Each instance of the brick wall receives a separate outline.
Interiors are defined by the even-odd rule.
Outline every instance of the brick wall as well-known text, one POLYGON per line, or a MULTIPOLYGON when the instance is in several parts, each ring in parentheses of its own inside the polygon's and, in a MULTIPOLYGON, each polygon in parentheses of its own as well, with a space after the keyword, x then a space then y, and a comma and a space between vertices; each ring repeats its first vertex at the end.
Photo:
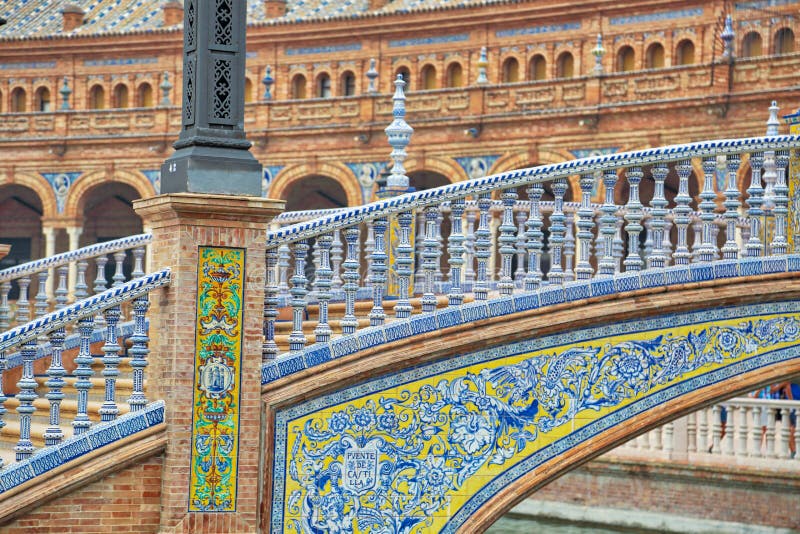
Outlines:
POLYGON ((158 531, 160 519, 162 456, 158 455, 133 465, 74 491, 61 498, 57 498, 38 507, 5 525, 0 525, 0 532, 7 534, 56 533, 60 534, 77 533, 83 534, 104 533, 149 533, 158 531))
POLYGON ((532 499, 563 502, 580 505, 658 512, 705 519, 800 529, 800 473, 772 473, 739 468, 735 470, 705 468, 700 466, 655 464, 604 460, 592 462, 556 480, 532 495, 532 499))

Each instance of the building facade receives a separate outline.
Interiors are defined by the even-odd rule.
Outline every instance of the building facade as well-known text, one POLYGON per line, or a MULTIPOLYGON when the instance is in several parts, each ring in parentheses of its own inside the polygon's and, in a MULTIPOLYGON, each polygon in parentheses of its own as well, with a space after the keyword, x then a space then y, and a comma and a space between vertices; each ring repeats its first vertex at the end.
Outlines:
MULTIPOLYGON (((364 203, 374 198, 375 182, 390 152, 382 129, 391 122, 393 81, 399 75, 407 81, 408 122, 415 128, 406 165, 413 187, 423 189, 510 169, 691 140, 764 134, 768 108, 774 99, 787 111, 798 107, 797 1, 765 0, 748 2, 639 0, 578 3, 520 1, 376 0, 331 1, 249 0, 245 128, 255 156, 264 164, 264 195, 285 199, 289 210, 327 208, 364 203)), ((143 227, 130 202, 159 193, 159 170, 181 125, 183 20, 193 1, 125 0, 111 5, 93 0, 70 3, 9 1, 0 13, 8 22, 0 31, 0 239, 13 245, 4 266, 90 243, 136 233, 143 227)), ((690 193, 699 192, 695 170, 690 193)), ((747 183, 746 164, 739 183, 747 183)), ((674 171, 667 184, 678 185, 674 171)))

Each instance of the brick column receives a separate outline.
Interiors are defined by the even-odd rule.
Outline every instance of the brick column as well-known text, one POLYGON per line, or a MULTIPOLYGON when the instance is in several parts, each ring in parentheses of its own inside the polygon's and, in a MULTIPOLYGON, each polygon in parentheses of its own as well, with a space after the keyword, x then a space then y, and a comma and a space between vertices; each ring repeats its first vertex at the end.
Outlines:
MULTIPOLYGON (((172 279, 170 286, 152 297, 150 317, 150 349, 147 389, 149 399, 163 399, 166 403, 168 438, 162 477, 161 532, 255 532, 258 526, 260 441, 260 377, 265 265, 265 236, 267 223, 284 208, 281 201, 252 197, 181 193, 135 201, 134 208, 154 234, 151 258, 153 268, 171 267, 172 279), (238 417, 237 442, 238 454, 235 461, 235 497, 230 505, 217 506, 218 511, 191 511, 198 508, 190 502, 190 481, 193 459, 193 417, 209 408, 194 409, 203 381, 196 381, 198 279, 199 247, 226 247, 244 249, 242 316, 241 332, 236 331, 242 346, 237 398, 238 417)), ((215 384, 228 384, 216 369, 215 384)))

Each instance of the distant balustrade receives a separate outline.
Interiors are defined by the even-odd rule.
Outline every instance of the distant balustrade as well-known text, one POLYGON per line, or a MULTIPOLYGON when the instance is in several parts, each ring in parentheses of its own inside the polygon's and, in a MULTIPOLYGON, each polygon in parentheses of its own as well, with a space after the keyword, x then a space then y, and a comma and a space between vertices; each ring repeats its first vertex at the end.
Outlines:
POLYGON ((716 463, 735 465, 752 465, 762 467, 766 461, 775 466, 783 466, 788 469, 800 469, 800 457, 797 453, 797 445, 800 441, 800 429, 797 425, 797 417, 800 412, 800 400, 784 400, 737 397, 705 408, 645 433, 611 453, 616 456, 644 456, 653 461, 682 459, 693 462, 716 463))
POLYGON ((569 288, 570 294, 590 296, 624 287, 633 289, 713 278, 714 274, 699 267, 712 262, 784 256, 787 252, 786 226, 789 203, 786 173, 790 152, 800 145, 796 136, 700 142, 590 158, 510 172, 405 195, 355 208, 318 213, 284 214, 268 234, 264 362, 356 332, 376 323, 369 319, 385 311, 378 325, 441 308, 539 290, 543 306, 554 287, 569 288), (761 179, 766 153, 775 165, 776 179, 767 199, 761 179), (702 167, 704 187, 698 205, 688 193, 691 172, 702 167), (742 162, 747 161, 753 177, 745 195, 736 184, 742 162), (725 197, 721 205, 715 201, 718 166, 724 158, 725 197), (670 173, 677 174, 678 192, 669 202, 665 196, 665 181, 670 173), (576 202, 565 202, 571 176, 579 176, 580 192, 576 202), (600 277, 617 280, 611 285, 590 283, 600 277), (638 190, 648 181, 647 199, 638 190), (373 299, 368 308, 357 303, 366 298, 373 299), (287 336, 288 324, 284 319, 291 316, 291 336, 287 336), (318 253, 320 239, 325 242, 323 255, 318 253), (591 202, 599 191, 604 202, 591 202), (319 277, 321 256, 325 264, 319 277))

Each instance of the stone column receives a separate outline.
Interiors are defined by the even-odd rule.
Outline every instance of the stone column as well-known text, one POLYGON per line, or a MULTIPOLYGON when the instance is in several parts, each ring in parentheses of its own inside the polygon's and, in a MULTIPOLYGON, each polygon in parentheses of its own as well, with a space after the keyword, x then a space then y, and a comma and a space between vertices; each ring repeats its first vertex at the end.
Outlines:
POLYGON ((134 208, 153 233, 152 264, 155 269, 171 267, 171 285, 151 297, 150 327, 151 349, 148 370, 148 398, 166 401, 167 447, 162 471, 161 532, 256 532, 258 527, 261 402, 260 379, 265 268, 265 234, 268 222, 282 209, 282 202, 255 197, 181 193, 134 201, 134 208), (239 293, 242 303, 239 315, 228 313, 221 304, 230 304, 217 288, 227 284, 226 289, 239 293), (215 316, 198 305, 216 302, 215 316), (219 467, 202 468, 202 460, 219 467), (232 441, 214 441, 218 436, 226 436, 232 441), (230 475, 228 482, 219 474, 230 475), (240 286, 233 281, 244 280, 240 286))

